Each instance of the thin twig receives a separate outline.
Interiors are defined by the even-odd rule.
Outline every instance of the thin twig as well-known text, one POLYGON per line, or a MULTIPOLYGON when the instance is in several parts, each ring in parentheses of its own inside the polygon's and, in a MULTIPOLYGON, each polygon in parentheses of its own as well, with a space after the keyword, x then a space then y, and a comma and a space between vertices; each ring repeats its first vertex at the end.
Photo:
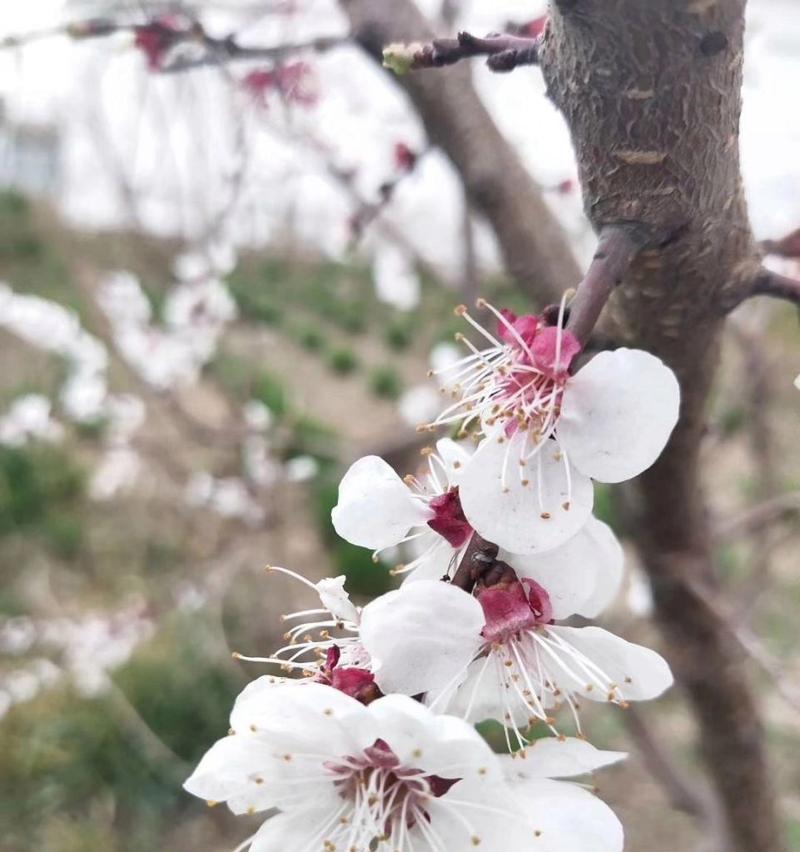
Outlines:
POLYGON ((241 46, 231 38, 217 39, 205 36, 202 43, 208 48, 208 54, 195 58, 177 59, 159 69, 158 73, 165 74, 179 73, 198 68, 224 64, 232 61, 251 60, 281 61, 288 56, 306 52, 324 52, 347 43, 348 39, 344 37, 324 37, 290 44, 258 47, 259 46, 241 46))
POLYGON ((496 72, 506 72, 520 66, 538 64, 539 39, 523 37, 507 34, 491 34, 482 39, 467 32, 459 32, 456 38, 436 39, 428 43, 417 42, 408 44, 398 43, 386 46, 383 54, 384 66, 401 75, 413 70, 440 68, 477 56, 487 56, 487 67, 496 72))
POLYGON ((739 618, 714 596, 697 582, 688 581, 692 592, 723 623, 746 656, 751 658, 771 680, 777 694, 793 709, 800 711, 800 692, 796 687, 790 688, 789 681, 779 661, 766 649, 758 638, 747 628, 741 625, 739 618))
POLYGON ((686 775, 674 762, 668 750, 662 747, 662 740, 653 732, 638 708, 630 706, 621 717, 649 772, 664 790, 673 808, 696 817, 708 817, 708 808, 707 797, 703 795, 703 791, 693 784, 686 775))
POLYGON ((773 523, 789 519, 800 514, 800 491, 792 491, 769 499, 719 523, 714 531, 716 541, 728 542, 735 539, 748 536, 757 530, 773 523))
POLYGON ((771 254, 787 258, 800 258, 800 227, 779 240, 765 240, 761 242, 760 246, 765 253, 771 254))
POLYGON ((745 297, 763 295, 788 301, 800 306, 800 280, 789 277, 763 268, 745 297))

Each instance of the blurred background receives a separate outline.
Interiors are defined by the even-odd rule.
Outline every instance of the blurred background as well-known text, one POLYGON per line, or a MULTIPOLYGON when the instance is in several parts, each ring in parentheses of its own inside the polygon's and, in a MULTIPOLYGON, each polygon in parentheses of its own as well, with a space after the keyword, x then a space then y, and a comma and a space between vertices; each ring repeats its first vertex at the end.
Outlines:
MULTIPOLYGON (((179 785, 211 742, 225 733, 232 699, 264 667, 233 661, 230 651, 265 655, 281 637, 280 613, 314 606, 303 587, 262 571, 268 561, 314 577, 344 573, 355 596, 376 595, 392 586, 388 568, 335 537, 328 518, 342 471, 359 454, 380 453, 405 473, 416 468, 420 443, 413 427, 436 413, 441 398, 426 372, 455 358, 453 305, 482 295, 518 311, 532 307, 535 287, 523 292, 504 270, 495 229, 472 205, 464 176, 434 144, 407 95, 348 37, 350 22, 334 0, 200 0, 180 3, 33 0, 5 5, 0 23, 0 848, 5 852, 129 852, 229 850, 251 832, 248 822, 185 795, 179 785), (206 41, 186 37, 200 21, 206 41)), ((790 307, 750 301, 731 321, 703 454, 721 563, 736 625, 763 703, 789 846, 800 851, 800 565, 800 490, 798 317, 790 307)), ((682 793, 700 785, 693 722, 678 690, 634 713, 588 707, 588 732, 597 745, 632 751, 629 762, 601 773, 598 789, 624 820, 631 852, 708 848, 706 831, 682 793)), ((800 227, 800 20, 794 0, 750 0, 741 154, 754 227, 760 239, 776 239, 800 227)), ((478 94, 583 265, 594 240, 583 214, 569 137, 535 69, 498 77, 477 64, 462 80, 478 94)), ((546 5, 535 0, 419 0, 435 31, 539 30, 546 5)), ((625 592, 605 618, 625 638, 659 645, 650 621, 649 589, 630 548, 625 592)), ((597 512, 626 537, 626 496, 600 491, 597 512)), ((797 262, 772 257, 771 264, 797 275, 797 262)))

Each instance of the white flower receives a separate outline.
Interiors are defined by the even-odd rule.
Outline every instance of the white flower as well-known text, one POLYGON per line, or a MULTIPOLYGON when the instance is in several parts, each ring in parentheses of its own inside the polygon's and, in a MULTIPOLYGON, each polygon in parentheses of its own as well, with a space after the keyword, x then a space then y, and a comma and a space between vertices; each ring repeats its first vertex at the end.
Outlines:
MULTIPOLYGON (((286 575, 308 587, 318 595, 322 606, 283 615, 281 620, 294 623, 283 636, 287 643, 267 657, 255 657, 234 653, 234 657, 241 660, 278 665, 287 673, 302 673, 307 680, 294 681, 299 684, 314 682, 329 685, 353 697, 362 697, 368 694, 374 698, 376 694, 371 662, 359 639, 360 612, 353 604, 344 588, 345 577, 325 578, 315 583, 290 570, 276 566, 267 566, 268 571, 286 575), (332 630, 338 631, 336 636, 331 635, 332 630)), ((269 678, 269 682, 275 682, 276 678, 269 678)))
POLYGON ((415 577, 439 578, 449 573, 465 550, 473 531, 462 512, 454 481, 469 459, 469 453, 450 439, 437 441, 437 452, 427 451, 429 472, 423 481, 411 476, 401 479, 385 461, 376 456, 363 457, 352 465, 340 483, 338 502, 332 512, 333 524, 339 536, 354 544, 379 551, 413 540, 420 555, 408 564, 395 568, 393 573, 407 573, 416 569, 415 577))
POLYGON ((536 849, 545 852, 620 852, 623 834, 615 817, 605 805, 573 785, 545 780, 552 775, 604 765, 618 756, 590 755, 586 744, 580 744, 581 753, 570 759, 571 744, 559 744, 564 756, 556 756, 552 746, 541 746, 541 759, 531 763, 528 774, 518 773, 512 785, 504 776, 505 762, 493 753, 473 728, 457 718, 436 715, 406 696, 387 696, 365 705, 327 686, 271 684, 262 680, 250 685, 239 697, 231 715, 231 734, 211 747, 184 786, 191 793, 214 803, 225 801, 234 813, 257 813, 277 806, 279 815, 267 820, 250 840, 250 852, 337 850, 369 850, 376 844, 396 852, 466 852, 479 846, 486 852, 536 849), (589 832, 596 835, 597 845, 582 845, 589 832))
POLYGON ((510 551, 523 554, 546 551, 569 539, 581 528, 591 513, 593 498, 592 478, 604 482, 620 482, 641 473, 657 459, 678 419, 679 387, 673 372, 648 352, 623 348, 599 354, 573 376, 568 369, 581 348, 575 336, 559 327, 547 326, 537 317, 501 312, 480 301, 499 318, 497 337, 484 329, 462 307, 458 311, 491 345, 481 351, 465 340, 472 354, 446 371, 457 400, 429 426, 459 422, 465 431, 476 427, 483 440, 459 479, 461 502, 467 518, 480 535, 510 551))
POLYGON ((421 292, 421 283, 413 262, 406 252, 389 243, 382 243, 376 250, 373 262, 373 277, 376 295, 380 301, 390 305, 401 311, 410 311, 419 304, 421 292))
POLYGON ((596 615, 614 598, 621 580, 621 552, 609 529, 594 519, 563 554, 516 559, 513 567, 497 561, 486 576, 493 574, 491 585, 479 581, 474 596, 441 582, 420 581, 383 596, 363 607, 360 640, 371 659, 378 687, 412 695, 426 690, 429 705, 476 722, 493 718, 509 727, 517 744, 523 745, 527 728, 537 720, 554 728, 553 711, 566 704, 579 732, 581 728, 576 706, 579 699, 607 701, 623 706, 629 701, 655 698, 673 683, 667 663, 654 651, 626 641, 599 627, 569 627, 554 623, 573 614, 596 615))
POLYGON ((15 446, 22 446, 30 440, 40 440, 48 442, 56 442, 62 439, 64 432, 63 425, 51 417, 52 404, 49 398, 40 394, 27 394, 14 399, 7 413, 0 417, 0 444, 15 446))

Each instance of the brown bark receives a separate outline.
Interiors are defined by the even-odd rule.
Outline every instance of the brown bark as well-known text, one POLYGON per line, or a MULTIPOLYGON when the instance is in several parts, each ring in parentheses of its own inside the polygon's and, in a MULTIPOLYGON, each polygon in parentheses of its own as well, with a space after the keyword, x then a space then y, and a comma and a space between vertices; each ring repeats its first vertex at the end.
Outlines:
MULTIPOLYGON (((470 205, 487 219, 497 238, 506 268, 539 306, 558 301, 562 292, 580 279, 580 272, 563 231, 544 201, 540 190, 496 125, 474 89, 467 62, 432 72, 414 73, 399 79, 422 119, 431 142, 441 147, 460 175, 470 205)), ((340 0, 340 5, 349 18, 354 37, 371 56, 380 62, 383 48, 391 42, 429 40, 432 36, 430 26, 411 0, 340 0)))
POLYGON ((740 650, 727 625, 705 600, 717 587, 706 504, 698 474, 707 398, 714 377, 724 314, 744 296, 758 273, 760 260, 748 223, 739 169, 738 136, 745 0, 717 0, 713 2, 661 0, 561 0, 554 5, 539 57, 551 97, 567 118, 576 148, 586 209, 594 227, 641 222, 654 236, 649 247, 639 255, 611 303, 628 342, 660 355, 676 372, 682 387, 681 419, 661 459, 640 480, 644 511, 639 525, 640 545, 653 586, 657 619, 669 644, 669 656, 677 677, 689 693, 700 727, 702 753, 723 807, 728 833, 725 848, 742 852, 776 852, 782 848, 757 703, 745 674, 740 650))

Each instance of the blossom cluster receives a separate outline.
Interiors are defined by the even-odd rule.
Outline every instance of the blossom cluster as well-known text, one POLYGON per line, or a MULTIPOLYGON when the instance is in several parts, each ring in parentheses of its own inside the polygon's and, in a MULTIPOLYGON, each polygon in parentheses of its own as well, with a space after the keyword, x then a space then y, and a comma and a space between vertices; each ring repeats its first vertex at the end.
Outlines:
POLYGON ((341 576, 314 583, 282 567, 271 570, 293 576, 317 594, 320 606, 287 615, 286 644, 266 657, 238 657, 279 666, 283 675, 265 675, 248 686, 234 704, 229 735, 212 746, 184 786, 189 792, 242 814, 278 809, 246 843, 252 852, 334 850, 540 850, 544 852, 614 852, 623 848, 623 829, 611 809, 583 785, 570 780, 623 759, 624 754, 596 749, 585 738, 579 713, 584 700, 620 705, 659 697, 673 682, 668 664, 653 650, 629 642, 600 627, 568 623, 571 616, 594 619, 615 600, 623 575, 623 551, 610 527, 592 515, 594 481, 619 482, 637 475, 657 459, 678 419, 679 389, 673 373, 654 355, 630 348, 600 353, 576 370, 581 344, 558 320, 500 311, 481 301, 497 322, 493 332, 477 322, 463 306, 456 311, 481 338, 481 346, 460 335, 469 354, 439 375, 442 392, 453 401, 422 431, 447 424, 455 431, 424 451, 426 471, 401 478, 383 459, 370 455, 355 462, 342 479, 332 521, 339 536, 380 556, 403 548, 410 556, 392 570, 403 584, 359 608, 350 599, 341 576), (474 725, 491 720, 504 730, 507 754, 495 754, 474 725))

